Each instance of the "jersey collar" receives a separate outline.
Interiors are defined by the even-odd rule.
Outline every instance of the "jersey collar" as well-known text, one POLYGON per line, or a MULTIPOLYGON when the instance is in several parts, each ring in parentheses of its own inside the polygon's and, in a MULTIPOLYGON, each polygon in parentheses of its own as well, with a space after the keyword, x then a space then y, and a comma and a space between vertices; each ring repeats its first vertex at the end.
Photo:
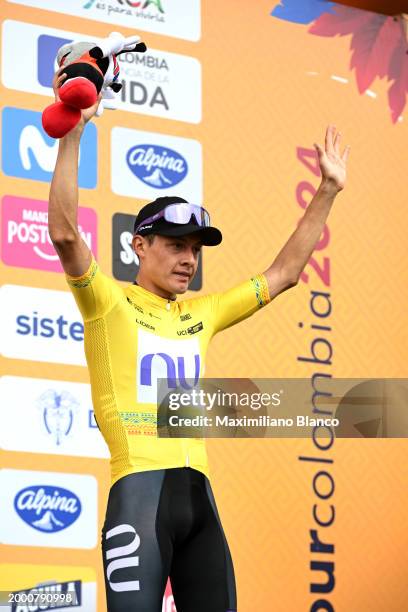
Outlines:
POLYGON ((176 306, 176 298, 173 300, 161 297, 145 289, 139 285, 135 284, 128 286, 126 289, 129 294, 135 298, 138 297, 145 303, 160 309, 169 310, 173 310, 176 306))

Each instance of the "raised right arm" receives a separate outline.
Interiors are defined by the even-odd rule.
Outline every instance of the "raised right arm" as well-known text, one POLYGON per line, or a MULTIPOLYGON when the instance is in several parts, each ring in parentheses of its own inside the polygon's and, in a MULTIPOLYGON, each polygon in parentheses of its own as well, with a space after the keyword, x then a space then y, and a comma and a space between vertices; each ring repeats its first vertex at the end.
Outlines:
MULTIPOLYGON (((59 257, 64 270, 68 275, 78 277, 84 274, 88 269, 92 259, 92 255, 88 247, 79 234, 77 219, 78 209, 78 163, 80 139, 86 123, 95 113, 100 99, 95 105, 83 111, 81 119, 77 126, 59 141, 59 150, 50 190, 48 216, 48 226, 50 237, 59 257)), ((66 76, 55 76, 54 83, 54 92, 58 101, 58 89, 66 76)))

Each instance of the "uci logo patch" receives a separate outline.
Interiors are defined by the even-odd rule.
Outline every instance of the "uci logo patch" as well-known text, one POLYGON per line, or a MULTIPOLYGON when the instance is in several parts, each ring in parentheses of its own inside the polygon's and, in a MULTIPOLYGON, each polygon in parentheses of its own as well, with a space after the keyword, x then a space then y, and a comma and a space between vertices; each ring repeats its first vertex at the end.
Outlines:
POLYGON ((14 501, 14 506, 15 510, 22 520, 35 529, 44 532, 52 533, 60 531, 68 527, 77 520, 81 512, 81 503, 77 495, 66 489, 59 487, 55 487, 44 485, 34 485, 23 489, 16 494, 14 501))
POLYGON ((144 183, 155 188, 164 189, 174 186, 181 182, 186 176, 188 172, 188 165, 186 159, 180 154, 172 149, 150 144, 142 144, 133 147, 128 151, 126 159, 130 169, 135 176, 144 183))

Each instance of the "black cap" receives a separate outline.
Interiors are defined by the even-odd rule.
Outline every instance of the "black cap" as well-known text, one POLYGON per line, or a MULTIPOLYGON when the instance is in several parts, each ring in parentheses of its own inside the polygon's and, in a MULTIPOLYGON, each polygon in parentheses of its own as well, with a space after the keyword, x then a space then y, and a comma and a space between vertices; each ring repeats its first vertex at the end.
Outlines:
POLYGON ((144 206, 139 212, 135 220, 134 229, 135 234, 138 227, 142 227, 136 232, 143 236, 151 234, 179 237, 195 233, 199 236, 203 245, 208 246, 214 246, 219 244, 222 240, 222 234, 216 227, 201 227, 195 221, 194 217, 186 224, 179 224, 168 222, 163 217, 145 227, 141 226, 143 221, 161 211, 170 204, 187 203, 187 201, 179 197, 166 196, 160 197, 144 206))

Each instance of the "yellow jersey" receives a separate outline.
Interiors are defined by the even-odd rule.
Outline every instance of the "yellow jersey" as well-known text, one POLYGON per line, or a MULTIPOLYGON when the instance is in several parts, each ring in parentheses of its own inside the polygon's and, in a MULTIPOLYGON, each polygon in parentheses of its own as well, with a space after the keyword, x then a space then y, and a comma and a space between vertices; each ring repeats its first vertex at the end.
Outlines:
POLYGON ((210 475, 204 439, 170 438, 157 438, 157 379, 167 379, 179 384, 188 379, 197 380, 203 376, 205 356, 209 342, 216 333, 245 319, 270 301, 266 278, 261 274, 225 292, 182 300, 169 300, 158 296, 137 285, 120 286, 102 272, 94 258, 87 272, 80 277, 66 277, 84 321, 84 338, 86 358, 89 370, 95 418, 111 452, 112 484, 129 473, 188 466, 210 475))

